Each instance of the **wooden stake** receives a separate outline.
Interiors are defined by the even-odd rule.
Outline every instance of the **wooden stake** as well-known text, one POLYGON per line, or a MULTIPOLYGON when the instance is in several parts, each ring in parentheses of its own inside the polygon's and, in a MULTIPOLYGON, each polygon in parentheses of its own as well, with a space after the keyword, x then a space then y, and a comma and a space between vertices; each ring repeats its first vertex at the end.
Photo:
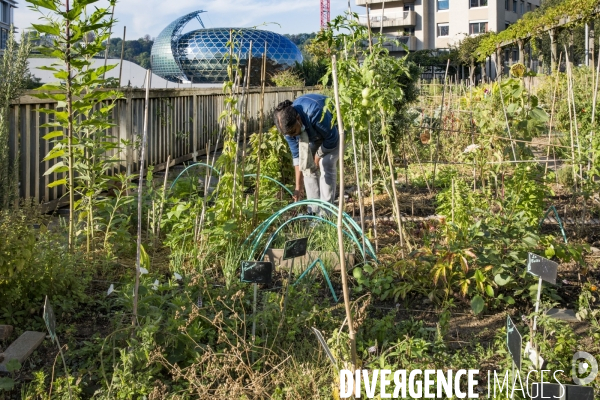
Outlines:
MULTIPOLYGON (((594 135, 595 125, 596 127, 595 118, 595 114, 597 102, 598 87, 598 83, 600 78, 600 49, 599 52, 599 61, 597 66, 596 73, 594 93, 593 99, 592 116, 592 128, 590 136, 590 160, 588 163, 588 172, 592 166, 590 165, 594 163, 595 154, 592 150, 594 135)), ((594 53, 592 47, 592 56, 594 53)))
POLYGON ((378 251, 378 243, 377 226, 377 222, 375 210, 374 185, 373 180, 373 154, 372 147, 371 130, 370 121, 368 124, 368 136, 369 158, 369 181, 371 198, 372 220, 373 226, 376 251, 378 251))
MULTIPOLYGON (((551 145, 551 134, 553 125, 553 121, 555 108, 555 104, 557 92, 559 85, 559 76, 560 74, 558 69, 556 72, 555 88, 554 89, 552 103, 551 108, 551 112, 549 124, 548 141, 546 161, 545 167, 544 178, 546 178, 548 167, 548 162, 550 154, 551 145)), ((559 57, 559 66, 562 59, 562 52, 559 57)), ((556 169, 556 163, 555 166, 556 169)))
POLYGON ((342 225, 343 227, 344 197, 344 157, 345 141, 343 121, 341 111, 339 96, 336 55, 332 55, 332 75, 333 79, 338 128, 339 134, 339 194, 339 200, 337 224, 339 257, 346 314, 348 324, 350 345, 351 349, 351 359, 354 370, 357 365, 356 334, 353 322, 352 312, 350 302, 346 264, 345 253, 343 239, 344 239, 342 225))
POLYGON ((126 27, 125 25, 123 34, 122 45, 120 61, 119 82, 119 87, 122 87, 122 75, 123 65, 124 51, 126 35, 126 27))
POLYGON ((265 42, 262 62, 261 77, 261 88, 260 109, 259 132, 259 136, 257 152, 257 170, 255 184, 255 192, 253 212, 253 225, 256 225, 257 219, 258 203, 260 187, 260 173, 261 151, 264 123, 264 102, 266 78, 267 54, 267 42, 265 42))
POLYGON ((148 128, 149 98, 151 69, 146 71, 146 87, 145 100, 144 121, 142 141, 141 147, 140 164, 139 184, 138 189, 138 205, 137 244, 136 267, 134 292, 133 305, 132 325, 135 326, 137 322, 138 298, 140 279, 142 235, 142 206, 143 194, 144 172, 144 166, 146 154, 146 148, 148 128))
POLYGON ((436 142, 436 160, 434 164, 434 167, 432 179, 432 188, 436 187, 435 186, 435 180, 436 174, 437 164, 439 160, 439 142, 440 130, 443 126, 443 120, 444 100, 446 87, 446 83, 447 77, 450 61, 450 59, 448 59, 444 77, 444 81, 442 95, 442 101, 440 111, 440 128, 437 129, 436 142))
MULTIPOLYGON (((357 153, 357 145, 356 143, 354 125, 351 128, 353 153, 355 168, 356 180, 357 190, 357 194, 359 205, 360 221, 362 233, 362 246, 363 254, 367 254, 364 252, 366 247, 364 234, 365 230, 364 209, 363 199, 360 178, 359 173, 359 169, 357 153)), ((344 195, 343 191, 340 196, 344 195)))
MULTIPOLYGON (((247 148, 248 132, 249 127, 248 114, 248 97, 244 104, 244 112, 243 110, 244 118, 244 126, 243 128, 244 132, 243 136, 242 155, 241 165, 242 175, 243 177, 245 174, 245 161, 247 148)), ((250 91, 249 90, 251 83, 251 69, 252 61, 253 41, 250 41, 249 47, 246 83, 246 91, 250 91)))
MULTIPOLYGON (((104 68, 106 69, 107 63, 108 55, 110 44, 110 40, 112 32, 112 23, 110 24, 106 47, 105 52, 104 68)), ((114 4, 112 8, 111 17, 111 22, 115 21, 114 20, 114 15, 115 7, 116 3, 114 4)), ((105 79, 106 70, 103 73, 102 79, 105 79)))
POLYGON ((162 218, 163 208, 164 210, 164 204, 166 201, 166 194, 168 177, 170 165, 171 156, 169 154, 167 161, 165 172, 165 175, 163 183, 162 199, 159 210, 158 220, 158 224, 155 241, 160 235, 160 222, 162 218))

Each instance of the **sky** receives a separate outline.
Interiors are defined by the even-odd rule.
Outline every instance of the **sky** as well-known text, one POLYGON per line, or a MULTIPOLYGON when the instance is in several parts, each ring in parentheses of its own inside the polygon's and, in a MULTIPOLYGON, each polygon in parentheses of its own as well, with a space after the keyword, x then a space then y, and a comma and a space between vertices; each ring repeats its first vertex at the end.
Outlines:
MULTIPOLYGON (((123 26, 127 27, 126 40, 137 39, 147 34, 154 38, 173 20, 190 12, 198 10, 208 11, 200 16, 206 28, 227 27, 250 27, 267 24, 261 28, 282 34, 309 33, 318 31, 320 27, 319 0, 118 0, 115 11, 115 17, 118 21, 113 28, 113 37, 123 37, 123 26)), ((18 0, 17 8, 14 13, 15 26, 21 31, 38 22, 39 14, 29 9, 25 0, 18 0)), ((331 0, 331 17, 345 13, 348 7, 348 0, 331 0)), ((187 25, 184 31, 200 28, 200 24, 194 20, 187 25)), ((353 10, 361 14, 363 8, 355 6, 355 0, 350 0, 353 10)), ((105 6, 105 0, 99 0, 97 5, 105 6)))

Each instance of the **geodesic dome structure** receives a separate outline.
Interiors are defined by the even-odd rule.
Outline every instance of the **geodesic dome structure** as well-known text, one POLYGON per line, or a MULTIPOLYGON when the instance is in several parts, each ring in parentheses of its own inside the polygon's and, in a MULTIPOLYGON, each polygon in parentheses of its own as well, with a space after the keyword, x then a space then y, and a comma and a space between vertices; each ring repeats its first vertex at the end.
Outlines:
POLYGON ((182 29, 190 20, 197 18, 204 28, 199 16, 204 11, 196 11, 174 21, 161 32, 154 43, 151 54, 152 69, 154 73, 172 82, 180 83, 184 82, 201 83, 223 83, 227 78, 227 67, 230 56, 230 50, 227 44, 233 38, 235 56, 239 58, 242 68, 248 64, 250 44, 252 41, 252 55, 253 61, 252 76, 256 75, 255 71, 260 70, 260 60, 266 48, 268 63, 268 71, 272 72, 289 68, 304 60, 297 46, 286 37, 269 31, 245 28, 221 28, 201 29, 181 34, 182 29))

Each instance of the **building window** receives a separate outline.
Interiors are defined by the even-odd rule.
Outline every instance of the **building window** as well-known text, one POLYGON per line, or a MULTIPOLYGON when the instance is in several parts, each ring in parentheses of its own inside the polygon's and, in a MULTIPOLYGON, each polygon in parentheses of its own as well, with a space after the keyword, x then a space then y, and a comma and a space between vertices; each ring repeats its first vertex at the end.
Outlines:
POLYGON ((511 24, 509 22, 505 22, 505 29, 508 29, 511 24))
POLYGON ((480 22, 471 22, 469 25, 469 34, 478 34, 487 32, 488 28, 488 22, 486 21, 482 21, 480 22))
POLYGON ((10 6, 8 3, 0 2, 0 21, 7 24, 10 24, 10 6))
POLYGON ((517 13, 517 0, 513 0, 513 4, 512 11, 515 13, 517 13))
POLYGON ((415 32, 415 28, 413 27, 406 27, 408 28, 404 28, 403 31, 405 35, 414 36, 415 32))
POLYGON ((440 11, 449 10, 449 0, 437 0, 437 10, 440 11))
POLYGON ((505 10, 510 10, 510 0, 505 0, 505 10))
POLYGON ((521 15, 524 14, 525 10, 524 3, 522 0, 520 3, 520 13, 521 15))
POLYGON ((414 3, 405 3, 403 7, 403 11, 414 11, 414 3))
POLYGON ((1 28, 0 31, 0 49, 4 50, 6 48, 6 44, 8 37, 8 30, 1 28))
POLYGON ((530 12, 532 11, 532 5, 531 3, 527 3, 527 11, 530 12))
POLYGON ((449 23, 440 23, 438 24, 437 25, 437 35, 438 37, 442 37, 449 36, 449 23))
POLYGON ((487 0, 470 0, 470 8, 484 7, 488 5, 487 2, 487 0))

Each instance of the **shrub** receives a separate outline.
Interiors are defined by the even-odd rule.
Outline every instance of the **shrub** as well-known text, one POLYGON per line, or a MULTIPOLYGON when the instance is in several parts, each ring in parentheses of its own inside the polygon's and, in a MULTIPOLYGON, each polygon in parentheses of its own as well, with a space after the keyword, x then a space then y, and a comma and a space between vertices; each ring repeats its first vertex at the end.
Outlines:
MULTIPOLYGON (((41 225, 39 230, 34 228, 32 222, 23 211, 15 212, 0 212, 0 235, 3 239, 0 244, 0 305, 0 323, 23 323, 23 319, 35 314, 40 315, 45 296, 48 295, 58 316, 65 311, 73 311, 79 303, 86 299, 85 291, 91 278, 91 271, 79 255, 68 253, 67 237, 59 232, 54 232, 41 225)), ((41 319, 37 319, 37 323, 42 324, 41 319)))
POLYGON ((293 71, 290 69, 279 72, 272 76, 272 80, 277 87, 301 87, 305 86, 305 82, 293 71))

